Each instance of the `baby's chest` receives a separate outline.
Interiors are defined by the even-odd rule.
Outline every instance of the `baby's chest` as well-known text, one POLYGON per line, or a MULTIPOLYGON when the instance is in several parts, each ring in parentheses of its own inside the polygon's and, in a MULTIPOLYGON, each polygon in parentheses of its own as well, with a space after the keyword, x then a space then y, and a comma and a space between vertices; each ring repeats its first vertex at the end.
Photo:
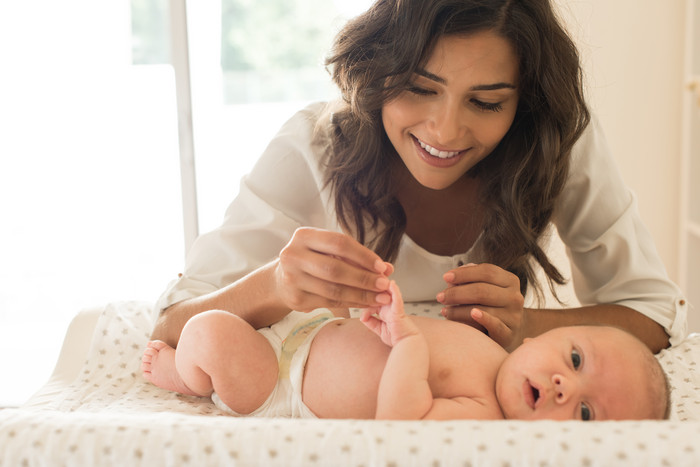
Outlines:
POLYGON ((431 363, 429 373, 428 382, 435 397, 450 398, 458 397, 487 398, 493 395, 497 373, 492 365, 482 359, 460 355, 456 356, 451 352, 446 355, 438 352, 435 356, 431 356, 431 363))

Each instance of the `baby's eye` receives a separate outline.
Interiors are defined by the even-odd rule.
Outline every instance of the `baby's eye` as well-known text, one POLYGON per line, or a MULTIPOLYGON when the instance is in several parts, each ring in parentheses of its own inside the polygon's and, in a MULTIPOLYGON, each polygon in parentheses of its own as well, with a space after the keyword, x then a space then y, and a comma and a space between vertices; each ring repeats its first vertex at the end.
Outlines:
POLYGON ((580 407, 581 409, 581 420, 584 421, 590 421, 591 419, 591 412, 587 405, 583 402, 580 407))
POLYGON ((578 370, 581 364, 581 357, 579 353, 576 349, 572 349, 571 356, 572 362, 574 369, 578 370))

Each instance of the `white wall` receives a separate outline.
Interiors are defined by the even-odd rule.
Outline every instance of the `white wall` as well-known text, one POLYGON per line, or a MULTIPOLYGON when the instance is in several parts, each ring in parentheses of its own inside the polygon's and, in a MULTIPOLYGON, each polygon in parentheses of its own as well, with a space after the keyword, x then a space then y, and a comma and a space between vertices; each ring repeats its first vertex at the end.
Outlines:
POLYGON ((677 242, 679 237, 680 219, 679 203, 680 197, 681 115, 685 1, 678 0, 556 0, 572 34, 576 39, 581 51, 587 76, 589 102, 602 123, 612 151, 620 167, 626 182, 637 195, 642 218, 651 231, 662 259, 672 279, 678 280, 677 242))

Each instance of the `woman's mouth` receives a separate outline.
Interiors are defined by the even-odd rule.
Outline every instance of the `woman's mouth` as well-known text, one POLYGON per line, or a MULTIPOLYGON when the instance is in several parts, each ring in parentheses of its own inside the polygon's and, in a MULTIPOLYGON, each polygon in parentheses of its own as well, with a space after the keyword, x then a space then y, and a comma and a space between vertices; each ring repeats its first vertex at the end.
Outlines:
POLYGON ((412 136, 415 147, 423 160, 430 165, 440 168, 448 168, 454 166, 461 160, 463 155, 466 154, 467 150, 449 150, 436 148, 422 141, 414 136, 412 136))
POLYGON ((418 139, 417 140, 421 147, 432 156, 442 158, 440 159, 445 159, 453 157, 459 154, 462 151, 445 151, 439 150, 425 143, 418 139))

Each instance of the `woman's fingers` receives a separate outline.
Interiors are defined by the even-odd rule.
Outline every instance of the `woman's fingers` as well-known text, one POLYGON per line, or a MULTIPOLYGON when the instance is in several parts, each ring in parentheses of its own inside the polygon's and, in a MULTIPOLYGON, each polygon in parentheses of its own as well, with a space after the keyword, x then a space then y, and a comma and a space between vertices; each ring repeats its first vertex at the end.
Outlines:
POLYGON ((314 228, 304 227, 296 230, 291 242, 299 242, 311 250, 318 252, 325 255, 331 255, 341 258, 346 262, 356 267, 379 273, 384 274, 387 267, 385 262, 374 252, 361 244, 350 236, 337 232, 333 232, 314 228))
POLYGON ((496 342, 503 347, 507 349, 511 348, 519 331, 519 326, 508 326, 499 317, 501 314, 501 310, 495 309, 489 309, 489 311, 472 306, 445 307, 442 314, 448 319, 466 324, 488 335, 496 342))
POLYGON ((323 279, 331 283, 346 286, 353 287, 359 289, 378 292, 388 290, 390 280, 383 274, 365 269, 353 263, 348 262, 345 258, 334 255, 330 255, 319 253, 315 253, 311 257, 304 270, 309 275, 323 279))
POLYGON ((486 331, 491 338, 502 346, 505 347, 509 346, 514 336, 514 330, 505 324, 502 320, 495 316, 478 308, 473 308, 471 312, 471 317, 481 326, 486 329, 486 331))
POLYGON ((508 287, 517 286, 519 290, 519 280, 515 275, 495 265, 487 263, 481 264, 468 264, 452 270, 444 274, 443 278, 448 284, 455 285, 470 283, 487 283, 495 286, 504 287, 508 287))
POLYGON ((448 283, 448 287, 438 294, 438 301, 445 305, 461 305, 465 304, 482 305, 489 307, 523 307, 524 299, 520 291, 520 283, 518 277, 511 273, 491 264, 482 264, 478 265, 467 265, 450 271, 443 276, 448 283))
POLYGON ((310 228, 299 228, 280 254, 278 264, 278 291, 290 308, 303 311, 321 307, 365 307, 390 302, 390 297, 386 292, 390 283, 385 273, 393 271, 393 266, 386 263, 373 252, 350 237, 340 233, 310 228))
POLYGON ((473 327, 482 332, 488 333, 487 329, 472 318, 471 313, 474 308, 472 305, 467 305, 463 306, 453 306, 442 308, 442 315, 449 320, 463 323, 473 327))
MULTIPOLYGON (((373 287, 369 290, 365 288, 357 287, 350 285, 335 277, 320 277, 310 274, 306 274, 299 277, 295 286, 309 294, 325 299, 327 303, 334 304, 334 307, 341 306, 356 307, 363 308, 369 306, 385 304, 391 301, 390 295, 385 291, 380 290, 373 287)), ((323 306, 328 307, 325 303, 323 306)))
POLYGON ((444 314, 447 318, 465 323, 485 331, 497 342, 504 347, 510 346, 517 334, 519 336, 523 315, 524 298, 521 293, 519 279, 515 275, 492 264, 481 264, 479 265, 467 265, 448 272, 443 277, 450 285, 437 296, 438 301, 445 305, 444 314))

